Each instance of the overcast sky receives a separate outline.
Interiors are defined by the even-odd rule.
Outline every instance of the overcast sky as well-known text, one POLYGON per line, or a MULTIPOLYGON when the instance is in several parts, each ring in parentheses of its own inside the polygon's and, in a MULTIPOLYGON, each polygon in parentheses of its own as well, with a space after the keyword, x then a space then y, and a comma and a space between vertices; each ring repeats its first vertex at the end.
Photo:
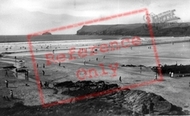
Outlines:
MULTIPOLYGON (((143 8, 147 8, 150 13, 158 14, 165 11, 170 10, 176 9, 175 14, 178 17, 180 17, 182 22, 190 22, 190 0, 0 0, 0 35, 18 35, 22 34, 24 35, 35 32, 41 31, 66 25, 88 20, 102 17, 125 12, 139 9, 143 8)), ((135 15, 135 16, 124 17, 117 19, 101 22, 95 24, 117 24, 140 23, 144 23, 143 16, 144 14, 135 15)), ((71 29, 57 32, 57 34, 69 34, 76 33, 76 30, 80 29, 81 27, 71 29)))

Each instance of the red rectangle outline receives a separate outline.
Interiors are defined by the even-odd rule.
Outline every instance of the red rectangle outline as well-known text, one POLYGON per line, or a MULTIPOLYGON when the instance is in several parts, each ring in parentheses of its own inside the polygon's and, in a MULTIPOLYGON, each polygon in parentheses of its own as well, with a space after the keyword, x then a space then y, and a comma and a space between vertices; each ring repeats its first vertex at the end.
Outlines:
POLYGON ((117 18, 134 14, 139 13, 145 12, 146 14, 148 27, 152 44, 153 46, 154 54, 157 65, 158 66, 159 66, 160 62, 158 55, 157 49, 155 43, 154 35, 150 19, 148 9, 146 8, 142 8, 144 9, 135 10, 130 12, 126 12, 110 16, 96 19, 82 22, 77 23, 70 25, 64 26, 57 28, 55 28, 48 30, 38 32, 29 34, 27 36, 29 47, 31 55, 31 59, 33 64, 34 72, 36 80, 38 87, 39 95, 42 107, 49 107, 60 104, 66 103, 70 101, 71 100, 76 100, 76 101, 85 99, 93 96, 94 97, 98 97, 98 96, 107 94, 118 91, 127 89, 128 88, 134 88, 138 87, 152 84, 157 82, 161 82, 163 79, 162 73, 160 68, 158 68, 159 77, 157 80, 153 80, 141 82, 133 84, 128 85, 124 87, 120 88, 111 89, 100 92, 97 92, 86 95, 75 97, 69 98, 65 100, 59 100, 59 103, 56 101, 49 103, 45 103, 44 100, 44 96, 39 82, 40 82, 39 74, 36 66, 36 62, 32 48, 31 38, 35 36, 41 35, 46 32, 53 32, 67 29, 76 27, 85 25, 86 24, 91 24, 97 22, 104 21, 112 19, 117 18))

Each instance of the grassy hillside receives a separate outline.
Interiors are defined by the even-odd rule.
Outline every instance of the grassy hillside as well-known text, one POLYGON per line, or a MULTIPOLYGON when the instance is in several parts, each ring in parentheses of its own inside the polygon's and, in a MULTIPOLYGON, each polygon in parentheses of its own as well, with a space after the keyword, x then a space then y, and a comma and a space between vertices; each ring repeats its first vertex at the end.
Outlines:
MULTIPOLYGON (((77 32, 78 35, 121 35, 138 36, 150 36, 149 29, 146 24, 142 23, 138 23, 140 24, 128 24, 110 25, 94 25, 84 26, 79 30, 77 32)), ((190 34, 190 23, 163 23, 155 24, 156 23, 152 24, 153 32, 155 36, 189 36, 190 34)))

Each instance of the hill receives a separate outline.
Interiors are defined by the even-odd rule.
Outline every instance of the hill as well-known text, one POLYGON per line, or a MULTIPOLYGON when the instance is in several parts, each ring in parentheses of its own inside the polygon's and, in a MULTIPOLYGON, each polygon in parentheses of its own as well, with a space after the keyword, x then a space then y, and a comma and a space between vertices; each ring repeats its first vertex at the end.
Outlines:
MULTIPOLYGON (((147 25, 143 23, 139 23, 137 24, 127 24, 109 25, 86 25, 84 26, 79 30, 77 32, 78 35, 119 35, 136 36, 150 36, 149 31, 149 29, 147 25)), ((190 34, 190 23, 158 23, 160 24, 153 23, 152 26, 154 34, 154 36, 189 36, 190 34)))

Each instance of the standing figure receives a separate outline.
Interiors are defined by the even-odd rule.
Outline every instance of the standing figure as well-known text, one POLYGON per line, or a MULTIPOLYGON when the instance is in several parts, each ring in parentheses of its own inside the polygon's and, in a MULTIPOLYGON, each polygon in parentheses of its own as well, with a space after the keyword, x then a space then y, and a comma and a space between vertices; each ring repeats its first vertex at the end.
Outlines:
POLYGON ((43 70, 42 69, 43 77, 45 75, 45 71, 43 70))
POLYGON ((8 70, 6 70, 5 73, 5 77, 9 77, 8 72, 8 70))
POLYGON ((45 68, 45 64, 43 64, 43 68, 45 68))
POLYGON ((96 61, 98 61, 98 58, 96 58, 96 61))
POLYGON ((157 74, 158 76, 157 71, 155 75, 155 80, 157 80, 157 74))
POLYGON ((9 84, 8 80, 5 80, 6 89, 7 87, 8 89, 8 84, 9 84))
POLYGON ((120 75, 119 80, 121 82, 122 82, 121 77, 120 75))
POLYGON ((169 76, 171 77, 171 72, 169 72, 169 76))
POLYGON ((25 79, 28 81, 29 72, 27 70, 25 73, 25 79))
POLYGON ((13 90, 10 90, 10 98, 13 99, 14 98, 13 94, 13 90))
POLYGON ((172 73, 171 71, 171 77, 175 76, 174 75, 173 71, 172 73))
POLYGON ((15 72, 16 77, 18 77, 18 69, 16 67, 15 72))
POLYGON ((140 66, 140 74, 142 71, 142 66, 140 66))
POLYGON ((15 55, 14 59, 15 57, 15 63, 17 58, 15 55))

